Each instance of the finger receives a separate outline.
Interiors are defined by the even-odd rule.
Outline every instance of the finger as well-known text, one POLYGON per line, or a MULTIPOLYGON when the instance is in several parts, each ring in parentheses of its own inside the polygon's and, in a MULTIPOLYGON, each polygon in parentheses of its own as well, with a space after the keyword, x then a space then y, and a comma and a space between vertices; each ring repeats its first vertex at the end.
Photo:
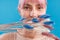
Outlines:
POLYGON ((52 21, 46 21, 48 22, 44 22, 43 24, 47 25, 51 25, 55 23, 52 21))
POLYGON ((21 18, 20 22, 21 21, 22 21, 26 19, 27 18, 21 18))
POLYGON ((52 21, 48 21, 43 23, 44 25, 43 26, 50 29, 51 30, 55 29, 50 25, 54 24, 54 22, 52 21))
POLYGON ((22 36, 24 35, 24 33, 25 29, 17 29, 17 33, 22 36))
POLYGON ((34 18, 33 17, 32 22, 37 23, 45 19, 50 18, 50 16, 48 15, 41 15, 43 16, 38 16, 38 18, 34 18), (41 19, 38 19, 39 18, 41 19))
POLYGON ((42 35, 43 35, 54 38, 55 40, 59 40, 59 38, 52 34, 45 32, 43 32, 42 35))
POLYGON ((38 18, 45 19, 50 18, 50 15, 49 15, 45 14, 47 15, 42 15, 38 16, 38 18))
POLYGON ((26 24, 22 26, 25 28, 28 29, 33 29, 34 27, 27 24, 26 24))
POLYGON ((17 29, 17 32, 20 32, 24 29, 19 29, 21 28, 17 29))
POLYGON ((36 18, 34 18, 33 17, 32 22, 37 23, 40 21, 36 18))
POLYGON ((45 27, 51 30, 55 29, 54 28, 48 25, 42 25, 45 27))
POLYGON ((39 21, 42 21, 50 18, 50 15, 40 15, 39 17, 38 15, 39 21))

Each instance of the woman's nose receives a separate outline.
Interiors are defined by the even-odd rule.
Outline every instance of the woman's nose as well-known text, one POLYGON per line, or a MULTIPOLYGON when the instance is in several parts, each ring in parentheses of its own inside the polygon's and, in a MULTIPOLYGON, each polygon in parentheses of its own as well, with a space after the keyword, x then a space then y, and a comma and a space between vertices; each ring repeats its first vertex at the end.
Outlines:
POLYGON ((38 17, 38 14, 36 10, 32 10, 30 14, 31 17, 38 17))

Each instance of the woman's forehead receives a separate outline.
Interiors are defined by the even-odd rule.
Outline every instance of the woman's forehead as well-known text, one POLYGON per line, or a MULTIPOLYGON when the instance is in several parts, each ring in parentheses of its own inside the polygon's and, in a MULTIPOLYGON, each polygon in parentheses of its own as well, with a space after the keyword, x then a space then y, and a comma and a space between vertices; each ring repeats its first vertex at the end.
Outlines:
POLYGON ((47 1, 43 0, 24 0, 24 3, 45 3, 47 1))

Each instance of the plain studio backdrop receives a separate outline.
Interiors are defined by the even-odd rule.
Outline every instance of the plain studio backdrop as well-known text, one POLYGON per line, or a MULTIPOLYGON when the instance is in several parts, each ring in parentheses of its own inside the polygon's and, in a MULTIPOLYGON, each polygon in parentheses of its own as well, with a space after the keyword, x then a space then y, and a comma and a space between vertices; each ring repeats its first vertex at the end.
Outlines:
MULTIPOLYGON (((19 21, 21 17, 20 16, 17 8, 18 4, 18 0, 0 0, 0 24, 6 24, 19 21)), ((55 28, 55 29, 50 32, 54 34, 59 37, 60 37, 60 0, 48 0, 48 1, 47 5, 48 3, 47 7, 48 5, 47 10, 47 14, 51 15, 51 21, 52 19, 55 23, 56 24, 52 26, 55 28)), ((3 32, 0 32, 0 34, 3 34, 3 32)))

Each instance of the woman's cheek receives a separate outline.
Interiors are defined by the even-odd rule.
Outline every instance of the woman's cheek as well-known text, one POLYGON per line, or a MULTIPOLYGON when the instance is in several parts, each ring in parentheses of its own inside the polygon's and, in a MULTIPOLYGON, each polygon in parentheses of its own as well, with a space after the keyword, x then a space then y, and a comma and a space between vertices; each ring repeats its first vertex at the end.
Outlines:
POLYGON ((27 11, 23 11, 24 16, 23 14, 23 16, 27 18, 28 18, 30 13, 27 11))
POLYGON ((46 14, 46 12, 44 9, 43 11, 38 11, 40 12, 37 14, 42 15, 46 14))
POLYGON ((21 9, 20 14, 23 18, 24 16, 24 11, 22 10, 21 9))

